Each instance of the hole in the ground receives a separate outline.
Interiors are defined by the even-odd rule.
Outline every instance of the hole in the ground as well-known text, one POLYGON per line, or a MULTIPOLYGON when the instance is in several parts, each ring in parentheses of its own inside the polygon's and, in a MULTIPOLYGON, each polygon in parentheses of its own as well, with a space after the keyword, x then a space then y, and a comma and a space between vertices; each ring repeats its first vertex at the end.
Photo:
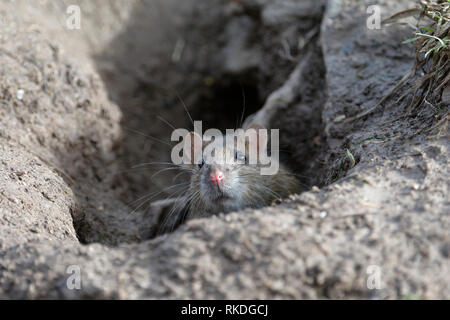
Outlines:
MULTIPOLYGON (((120 196, 124 203, 130 203, 146 195, 157 194, 152 201, 176 195, 176 189, 169 189, 182 179, 186 182, 187 176, 178 177, 175 171, 165 171, 153 176, 165 166, 150 166, 133 169, 135 165, 146 163, 170 162, 170 148, 146 136, 169 142, 173 127, 191 128, 190 121, 178 97, 186 104, 194 120, 202 120, 204 130, 211 128, 225 129, 239 127, 244 106, 244 119, 262 107, 269 93, 286 81, 297 63, 280 57, 278 47, 271 47, 273 42, 268 42, 260 48, 265 56, 264 67, 253 64, 248 68, 229 74, 215 64, 222 62, 215 58, 223 49, 223 39, 204 39, 209 34, 196 25, 188 37, 193 44, 186 43, 186 58, 175 64, 172 59, 174 44, 179 43, 179 36, 185 34, 167 20, 157 17, 153 19, 141 19, 144 13, 154 16, 154 11, 144 5, 132 15, 130 23, 102 54, 96 57, 97 66, 112 100, 117 103, 123 114, 123 138, 121 162, 123 180, 127 183, 129 189, 120 196), (164 40, 158 34, 149 34, 160 22, 165 28, 164 40), (201 59, 211 62, 206 64, 200 63, 201 59), (157 117, 162 116, 169 124, 157 117), (271 70, 276 70, 272 76, 271 70)), ((325 151, 321 120, 321 108, 324 102, 324 71, 322 57, 319 49, 303 79, 304 85, 298 94, 300 103, 294 102, 273 122, 274 128, 281 128, 282 159, 296 174, 307 177, 301 181, 305 189, 313 185, 321 185, 317 173, 321 168, 321 155, 325 151)), ((251 46, 263 41, 263 32, 253 35, 251 46)), ((149 209, 148 202, 138 209, 143 212, 149 209)), ((134 210, 138 203, 129 208, 134 210)), ((296 36, 301 31, 295 29, 296 36)))
POLYGON ((254 81, 245 82, 236 77, 224 77, 218 83, 211 85, 211 87, 200 94, 191 111, 193 118, 202 121, 204 129, 213 128, 217 128, 223 132, 227 129, 240 128, 243 120, 249 115, 255 113, 262 106, 263 102, 260 97, 257 87, 254 81))

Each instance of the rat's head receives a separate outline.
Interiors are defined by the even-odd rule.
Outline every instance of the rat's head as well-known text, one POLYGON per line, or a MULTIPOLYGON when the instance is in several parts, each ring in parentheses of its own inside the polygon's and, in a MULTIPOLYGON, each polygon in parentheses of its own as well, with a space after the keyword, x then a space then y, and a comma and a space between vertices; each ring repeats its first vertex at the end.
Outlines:
MULTIPOLYGON (((245 140, 245 150, 239 150, 234 143, 234 135, 231 140, 227 140, 231 136, 224 135, 215 137, 214 141, 208 142, 204 142, 200 136, 195 133, 190 132, 191 142, 196 141, 197 148, 192 142, 191 147, 191 154, 195 157, 192 159, 198 159, 197 164, 191 165, 193 170, 191 181, 190 190, 194 205, 211 213, 228 212, 256 205, 254 197, 249 196, 252 192, 252 184, 255 185, 260 178, 260 166, 257 164, 249 164, 249 151, 251 146, 249 146, 249 139, 245 140), (227 143, 227 141, 233 141, 233 143, 227 143)), ((256 149, 265 148, 267 141, 258 138, 256 144, 256 149)))

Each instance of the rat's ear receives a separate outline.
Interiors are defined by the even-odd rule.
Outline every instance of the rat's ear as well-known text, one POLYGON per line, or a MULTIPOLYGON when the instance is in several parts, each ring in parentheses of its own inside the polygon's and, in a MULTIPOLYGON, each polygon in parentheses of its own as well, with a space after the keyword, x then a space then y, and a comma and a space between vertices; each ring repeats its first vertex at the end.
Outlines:
MULTIPOLYGON (((260 125, 256 124, 251 124, 247 130, 255 130, 257 139, 257 150, 258 154, 262 151, 266 151, 268 141, 268 137, 266 128, 260 125), (263 131, 259 131, 261 130, 265 130, 265 132, 263 131)), ((248 143, 248 139, 246 139, 246 143, 248 143)))
POLYGON ((189 132, 184 139, 184 147, 183 151, 184 159, 184 163, 191 165, 196 164, 200 164, 202 160, 203 141, 201 136, 195 132, 189 132))

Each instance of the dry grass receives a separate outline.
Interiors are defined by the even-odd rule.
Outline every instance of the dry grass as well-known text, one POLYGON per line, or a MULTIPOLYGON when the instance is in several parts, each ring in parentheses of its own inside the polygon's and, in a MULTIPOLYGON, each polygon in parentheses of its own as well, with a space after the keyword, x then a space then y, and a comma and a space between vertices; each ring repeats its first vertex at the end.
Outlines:
POLYGON ((441 119, 448 118, 448 108, 449 102, 444 100, 448 93, 450 85, 450 0, 418 0, 416 8, 412 8, 398 13, 383 21, 384 24, 395 23, 400 23, 403 19, 414 17, 416 22, 415 24, 407 23, 413 28, 414 36, 403 43, 413 43, 415 47, 415 63, 411 69, 389 93, 378 102, 375 106, 353 118, 346 120, 349 122, 359 119, 375 111, 379 106, 383 104, 395 94, 402 92, 396 103, 399 103, 407 98, 409 98, 407 111, 404 116, 409 116, 422 105, 431 106, 438 110, 442 115, 441 119))
MULTIPOLYGON (((450 0, 440 1, 420 0, 418 7, 407 11, 409 14, 418 15, 417 24, 414 28, 415 37, 405 41, 405 43, 414 43, 416 54, 415 64, 411 72, 403 80, 404 85, 414 76, 420 74, 419 78, 412 83, 409 89, 397 100, 399 102, 412 94, 408 110, 408 115, 415 109, 424 104, 436 105, 441 99, 443 90, 450 83, 450 32, 450 0)), ((404 12, 402 12, 396 15, 401 17, 404 12)), ((439 110, 439 104, 435 107, 439 110)))

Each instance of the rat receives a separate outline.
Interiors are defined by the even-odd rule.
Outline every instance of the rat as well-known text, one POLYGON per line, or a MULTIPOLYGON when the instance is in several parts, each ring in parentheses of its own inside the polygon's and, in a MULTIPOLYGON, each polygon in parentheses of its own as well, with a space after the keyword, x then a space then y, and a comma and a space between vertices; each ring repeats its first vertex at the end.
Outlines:
MULTIPOLYGON (((294 174, 287 167, 277 162, 278 168, 277 173, 270 175, 261 175, 261 161, 250 165, 248 152, 242 153, 236 150, 235 145, 230 146, 217 140, 219 147, 216 151, 221 155, 234 158, 236 162, 219 162, 217 157, 212 157, 203 153, 200 155, 201 161, 197 164, 190 164, 189 169, 191 173, 190 183, 184 200, 188 205, 186 220, 203 217, 207 217, 221 213, 227 213, 248 208, 258 208, 271 205, 274 200, 286 198, 292 194, 297 194, 301 191, 300 183, 294 174)), ((267 142, 258 131, 265 128, 254 124, 250 128, 256 129, 258 140, 254 142, 246 140, 246 144, 251 143, 257 143, 257 149, 263 148, 265 150, 267 146, 267 142)), ((200 135, 190 132, 192 137, 201 139, 200 135)), ((202 150, 196 150, 192 147, 192 154, 202 150)), ((208 144, 201 140, 203 148, 208 144)), ((223 135, 221 139, 226 140, 227 135, 223 135)), ((278 161, 278 159, 271 159, 271 161, 278 161)))

